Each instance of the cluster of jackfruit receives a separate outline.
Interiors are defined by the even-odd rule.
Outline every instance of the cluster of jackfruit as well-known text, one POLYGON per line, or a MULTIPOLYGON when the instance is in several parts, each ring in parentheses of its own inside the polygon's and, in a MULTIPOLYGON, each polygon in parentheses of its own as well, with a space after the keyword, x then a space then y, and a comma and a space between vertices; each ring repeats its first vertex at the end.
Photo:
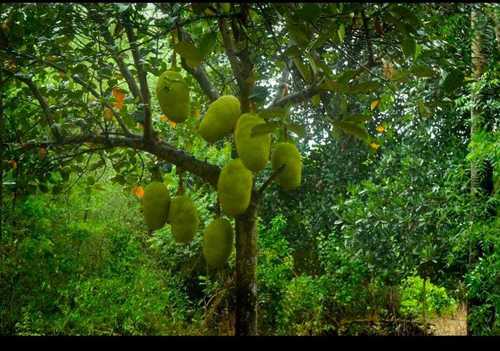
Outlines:
MULTIPOLYGON (((225 95, 210 104, 198 129, 200 136, 208 142, 212 143, 234 133, 234 137, 238 158, 230 160, 222 169, 217 184, 218 197, 222 212, 227 215, 235 217, 244 213, 250 205, 254 176, 252 172, 256 173, 264 169, 271 158, 272 170, 277 173, 276 180, 283 189, 290 190, 299 187, 301 183, 302 163, 301 156, 295 145, 285 142, 277 144, 271 156, 271 133, 251 135, 254 127, 266 123, 257 113, 242 113, 239 99, 231 95, 225 95)), ((165 185, 159 182, 154 182, 146 187, 143 202, 145 221, 151 230, 159 229, 169 222, 175 240, 180 243, 188 243, 194 238, 199 224, 199 218, 193 201, 185 195, 178 196, 171 200, 165 185)), ((156 91, 162 112, 171 120, 178 123, 185 121, 189 115, 190 105, 190 96, 189 87, 179 72, 170 70, 163 73, 158 80, 156 91)), ((234 233, 230 221, 219 216, 205 228, 203 242, 203 253, 208 265, 212 267, 220 267, 226 262, 232 251, 234 233)))
POLYGON ((171 199, 167 188, 162 182, 154 181, 145 187, 142 201, 143 211, 145 222, 150 230, 155 230, 160 229, 168 222, 171 226, 171 230, 175 240, 179 243, 187 243, 191 241, 196 233, 199 223, 198 213, 194 203, 188 196, 184 195, 177 196, 171 199))

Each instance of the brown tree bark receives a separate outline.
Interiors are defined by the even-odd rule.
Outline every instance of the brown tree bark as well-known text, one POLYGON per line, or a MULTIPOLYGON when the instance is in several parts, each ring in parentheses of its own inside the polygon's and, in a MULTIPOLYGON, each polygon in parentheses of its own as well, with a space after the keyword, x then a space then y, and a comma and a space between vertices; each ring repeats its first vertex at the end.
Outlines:
POLYGON ((254 336, 258 334, 257 325, 257 286, 256 277, 257 255, 257 232, 256 227, 258 200, 255 191, 252 195, 251 204, 245 213, 236 219, 236 241, 235 243, 237 256, 236 261, 236 312, 235 335, 240 336, 254 336))

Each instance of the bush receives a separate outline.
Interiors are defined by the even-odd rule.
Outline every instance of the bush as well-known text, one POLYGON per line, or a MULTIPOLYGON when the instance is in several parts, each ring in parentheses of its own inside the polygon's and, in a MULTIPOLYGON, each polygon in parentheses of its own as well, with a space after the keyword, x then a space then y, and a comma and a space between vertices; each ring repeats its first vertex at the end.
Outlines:
POLYGON ((401 289, 401 303, 400 310, 403 315, 413 318, 422 317, 423 315, 423 307, 425 303, 425 313, 428 318, 453 314, 457 308, 457 303, 453 297, 449 296, 445 288, 432 284, 428 278, 425 282, 425 292, 424 289, 424 279, 418 276, 412 276, 404 280, 401 289))

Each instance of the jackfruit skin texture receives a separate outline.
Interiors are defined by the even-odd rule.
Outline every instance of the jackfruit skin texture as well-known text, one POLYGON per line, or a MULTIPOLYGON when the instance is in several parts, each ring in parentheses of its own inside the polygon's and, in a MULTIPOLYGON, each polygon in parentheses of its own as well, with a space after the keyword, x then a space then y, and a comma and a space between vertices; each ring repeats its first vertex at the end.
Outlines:
POLYGON ((207 263, 210 267, 217 268, 222 267, 229 257, 232 251, 234 234, 231 224, 227 219, 221 218, 217 218, 208 225, 204 231, 203 244, 203 254, 207 263))
POLYGON ((190 96, 189 87, 180 73, 175 71, 167 70, 161 74, 157 81, 156 90, 157 97, 162 111, 169 119, 177 123, 180 123, 186 120, 189 115, 190 109, 190 96))
POLYGON ((167 188, 162 182, 154 181, 146 186, 144 190, 144 195, 142 201, 144 215, 146 224, 150 230, 154 230, 162 228, 166 223, 169 211, 170 203, 170 196, 167 188))
POLYGON ((187 195, 175 196, 171 201, 168 217, 168 221, 171 225, 172 233, 177 243, 187 243, 191 241, 196 233, 199 223, 199 217, 194 203, 187 195))
POLYGON ((257 125, 266 123, 265 121, 256 114, 248 113, 244 113, 238 120, 235 132, 235 140, 237 152, 243 163, 248 169, 254 172, 258 172, 265 168, 270 156, 271 135, 269 133, 251 136, 252 129, 257 125))
POLYGON ((285 167, 279 174, 276 179, 282 188, 286 190, 291 190, 299 187, 301 183, 302 163, 301 155, 295 145, 290 143, 280 143, 276 145, 272 158, 272 167, 274 171, 278 170, 285 163, 285 167))
POLYGON ((204 117, 200 124, 198 131, 201 136, 208 142, 211 143, 216 141, 229 134, 233 131, 238 119, 241 115, 240 102, 237 98, 231 95, 224 95, 219 98, 210 104, 204 117))
POLYGON ((227 165, 223 167, 219 176, 217 187, 219 200, 222 211, 229 216, 236 216, 245 212, 249 205, 250 204, 251 192, 253 184, 253 175, 243 164, 241 160, 238 158, 230 161, 227 165))

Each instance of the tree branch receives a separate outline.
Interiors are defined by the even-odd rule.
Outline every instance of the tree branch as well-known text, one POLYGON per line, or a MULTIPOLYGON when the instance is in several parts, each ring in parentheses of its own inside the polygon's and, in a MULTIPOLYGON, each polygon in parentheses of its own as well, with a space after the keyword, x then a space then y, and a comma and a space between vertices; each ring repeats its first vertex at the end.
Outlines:
POLYGON ((284 164, 271 174, 271 175, 263 184, 259 189, 258 192, 258 196, 262 196, 262 195, 264 191, 277 177, 284 169, 286 165, 287 164, 284 164))
POLYGON ((135 99, 140 98, 140 92, 136 82, 124 61, 122 57, 113 49, 114 45, 114 41, 110 33, 105 27, 101 27, 101 31, 104 38, 107 44, 109 50, 113 58, 116 62, 119 68, 121 73, 126 81, 129 88, 135 99))
MULTIPOLYGON (((212 102, 219 98, 219 94, 216 89, 212 85, 204 68, 201 64, 194 69, 187 64, 184 58, 181 57, 181 63, 182 67, 194 77, 198 82, 202 90, 212 102)), ((188 33, 179 27, 179 33, 183 41, 193 42, 191 38, 188 33)))
POLYGON ((372 68, 375 64, 373 50, 369 32, 367 21, 364 10, 361 10, 361 14, 363 23, 363 27, 366 41, 367 42, 368 58, 368 67, 372 68))
POLYGON ((197 159, 191 155, 184 152, 173 147, 167 143, 162 141, 151 143, 146 142, 140 135, 122 136, 97 135, 89 134, 62 139, 54 142, 32 142, 24 144, 21 149, 24 150, 30 149, 44 144, 48 146, 50 145, 55 147, 59 146, 89 143, 98 144, 102 145, 108 148, 125 147, 148 152, 193 174, 196 175, 216 188, 220 171, 219 167, 197 159))
POLYGON ((4 69, 4 71, 13 76, 19 80, 23 82, 28 86, 38 102, 45 116, 45 118, 56 140, 60 140, 61 136, 59 129, 55 127, 55 117, 52 112, 47 102, 40 92, 36 85, 31 78, 25 77, 19 74, 14 74, 11 72, 4 69))
MULTIPOLYGON (((134 60, 138 75, 141 93, 144 112, 144 137, 147 142, 152 141, 153 131, 151 114, 150 105, 150 94, 148 85, 147 80, 147 74, 144 68, 144 64, 137 47, 132 48, 132 55, 134 60)), ((134 31, 128 18, 123 18, 123 25, 125 29, 129 43, 135 43, 136 39, 134 31)))
POLYGON ((320 85, 324 80, 323 78, 320 82, 299 92, 285 96, 272 103, 273 104, 267 108, 277 107, 281 107, 288 104, 296 104, 307 100, 321 91, 320 85))
POLYGON ((240 63, 237 57, 233 41, 228 30, 227 31, 226 25, 224 19, 220 19, 218 22, 220 31, 223 39, 223 45, 227 56, 230 62, 231 67, 233 74, 237 79, 239 85, 241 90, 240 76, 240 72, 239 67, 240 63))
MULTIPOLYGON (((71 75, 71 77, 74 81, 83 87, 88 91, 96 98, 99 100, 101 99, 101 95, 87 83, 75 74, 71 75)), ((110 109, 110 110, 119 124, 124 133, 129 136, 133 134, 128 130, 126 125, 121 117, 118 112, 113 109, 112 106, 105 102, 102 102, 104 106, 110 109)), ((57 70, 62 72, 67 73, 67 69, 54 63, 42 60, 30 55, 25 54, 15 53, 18 55, 28 57, 36 62, 41 63, 56 69, 57 70)))

